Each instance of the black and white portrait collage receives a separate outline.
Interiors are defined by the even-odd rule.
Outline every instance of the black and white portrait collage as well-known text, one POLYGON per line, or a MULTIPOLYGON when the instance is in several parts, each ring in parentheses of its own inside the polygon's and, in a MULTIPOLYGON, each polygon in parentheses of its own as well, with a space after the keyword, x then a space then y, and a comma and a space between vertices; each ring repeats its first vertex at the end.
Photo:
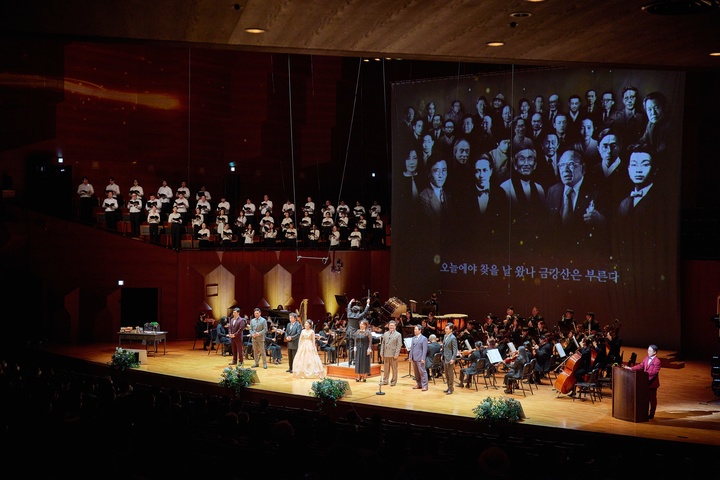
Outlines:
MULTIPOLYGON (((598 312, 611 322, 615 317, 629 324, 628 335, 642 330, 646 318, 678 311, 677 265, 682 118, 685 77, 681 72, 593 69, 512 69, 506 73, 395 83, 392 90, 393 260, 391 287, 398 292, 421 295, 431 291, 444 291, 444 303, 472 316, 480 316, 507 303, 542 303, 547 312, 564 310, 570 304, 598 312)), ((680 325, 668 325, 668 337, 675 334, 680 325)))

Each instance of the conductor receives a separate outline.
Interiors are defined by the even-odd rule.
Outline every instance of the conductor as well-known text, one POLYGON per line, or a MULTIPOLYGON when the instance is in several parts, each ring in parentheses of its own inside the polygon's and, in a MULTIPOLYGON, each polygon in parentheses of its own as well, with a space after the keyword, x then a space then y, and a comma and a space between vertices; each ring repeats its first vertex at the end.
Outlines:
POLYGON ((349 366, 354 365, 354 357, 355 335, 359 327, 360 320, 364 318, 370 307, 370 298, 368 298, 364 311, 354 297, 348 304, 347 309, 347 318, 348 320, 346 334, 347 344, 347 349, 349 357, 349 366))

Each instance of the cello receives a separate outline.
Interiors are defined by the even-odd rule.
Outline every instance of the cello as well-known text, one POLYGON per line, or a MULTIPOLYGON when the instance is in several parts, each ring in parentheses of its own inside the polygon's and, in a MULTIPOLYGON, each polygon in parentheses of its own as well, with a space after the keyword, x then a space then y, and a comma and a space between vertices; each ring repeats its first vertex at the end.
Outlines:
POLYGON ((575 372, 578 368, 582 355, 580 351, 577 351, 569 357, 564 366, 563 371, 558 374, 554 386, 557 391, 563 394, 569 393, 573 388, 576 382, 575 372))

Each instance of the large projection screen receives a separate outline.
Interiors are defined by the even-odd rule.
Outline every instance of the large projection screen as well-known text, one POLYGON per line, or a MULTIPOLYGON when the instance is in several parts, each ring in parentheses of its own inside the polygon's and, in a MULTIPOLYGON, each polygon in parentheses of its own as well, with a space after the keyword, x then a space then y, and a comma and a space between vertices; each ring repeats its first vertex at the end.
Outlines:
POLYGON ((672 350, 680 347, 678 267, 679 204, 683 101, 685 81, 683 72, 609 69, 511 69, 507 72, 395 83, 392 87, 392 136, 393 162, 391 295, 421 303, 437 292, 440 314, 458 313, 480 321, 488 314, 503 315, 509 305, 526 318, 536 305, 552 329, 567 309, 573 309, 579 322, 591 310, 603 327, 619 320, 624 345, 641 346, 652 342, 672 350), (593 112, 587 111, 589 92, 595 92, 596 103, 593 112), (542 97, 542 111, 536 116, 536 97, 542 97), (556 104, 559 114, 550 119, 551 103, 556 104), (539 118, 543 123, 537 138, 533 132, 539 118), (446 133, 447 120, 453 120, 454 130, 446 133), (486 103, 481 115, 477 103, 486 103), (408 123, 410 106, 415 117, 408 123), (603 104, 612 106, 603 114, 603 104))

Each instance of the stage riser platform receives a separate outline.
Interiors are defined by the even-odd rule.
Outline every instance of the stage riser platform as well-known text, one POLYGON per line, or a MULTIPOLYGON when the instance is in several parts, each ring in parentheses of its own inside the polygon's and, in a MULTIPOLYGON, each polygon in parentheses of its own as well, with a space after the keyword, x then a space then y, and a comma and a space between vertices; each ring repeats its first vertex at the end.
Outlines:
MULTIPOLYGON (((327 366, 327 377, 355 379, 357 376, 354 366, 349 366, 347 362, 342 362, 338 364, 331 364, 327 366)), ((371 364, 369 377, 381 376, 381 364, 371 364)))

